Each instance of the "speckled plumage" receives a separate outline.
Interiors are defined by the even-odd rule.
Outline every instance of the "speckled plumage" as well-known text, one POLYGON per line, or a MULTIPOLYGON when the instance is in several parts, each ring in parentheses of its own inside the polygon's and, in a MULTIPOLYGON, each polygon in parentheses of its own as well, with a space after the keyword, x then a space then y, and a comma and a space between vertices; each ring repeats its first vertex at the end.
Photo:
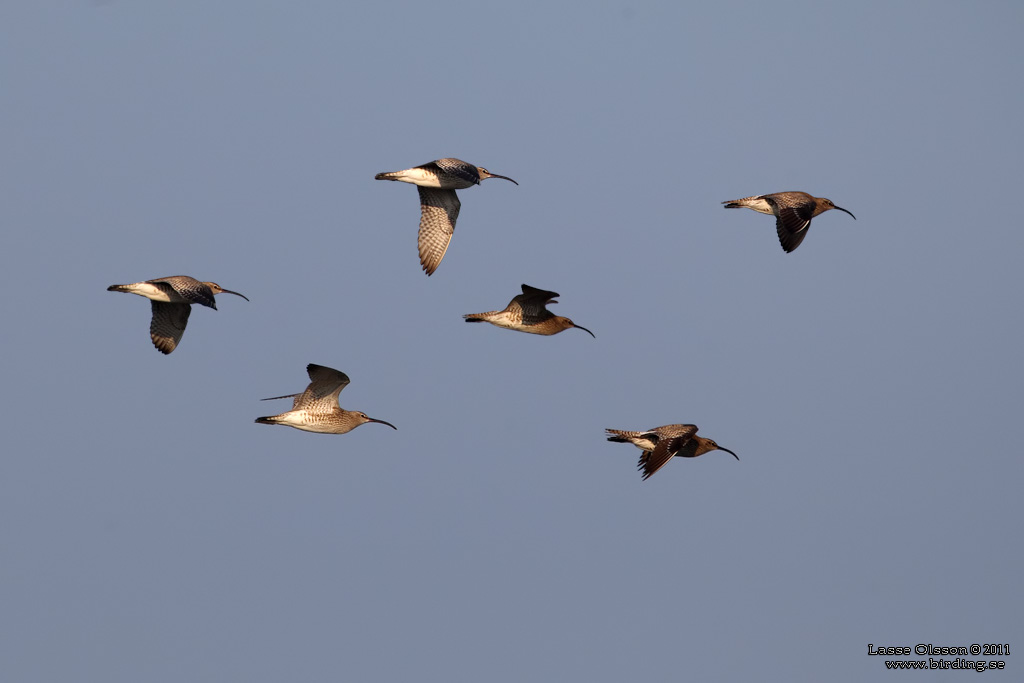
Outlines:
POLYGON ((488 178, 501 178, 519 184, 510 178, 489 172, 485 169, 454 158, 443 158, 402 171, 378 173, 374 179, 406 182, 418 186, 421 205, 421 217, 418 236, 418 248, 422 268, 429 276, 435 272, 448 248, 460 210, 461 204, 455 190, 469 188, 488 178))
POLYGON ((574 323, 569 318, 558 316, 547 310, 546 305, 550 303, 557 303, 558 293, 535 288, 522 283, 522 294, 515 296, 504 310, 464 315, 466 322, 487 322, 500 327, 522 332, 541 335, 553 335, 573 327, 579 328, 594 336, 590 330, 574 323))
POLYGON ((150 330, 151 339, 155 347, 163 354, 170 354, 180 342, 190 316, 192 304, 199 304, 217 310, 214 294, 230 293, 248 300, 244 295, 221 287, 213 282, 200 281, 189 276, 178 275, 122 285, 110 285, 107 290, 136 294, 151 300, 152 316, 150 330))
POLYGON ((292 410, 277 415, 256 418, 255 423, 286 425, 300 430, 318 433, 342 434, 368 422, 375 422, 397 429, 394 425, 386 421, 370 418, 361 412, 343 410, 339 404, 339 394, 350 382, 349 377, 343 372, 327 367, 309 363, 306 369, 311 382, 302 393, 268 398, 263 400, 273 400, 285 398, 294 398, 292 410))
POLYGON ((748 208, 758 212, 776 216, 777 233, 782 247, 787 253, 795 250, 801 243, 807 234, 812 218, 828 210, 835 209, 845 212, 855 218, 851 212, 837 206, 829 199, 815 197, 807 193, 798 191, 789 191, 748 197, 722 202, 726 208, 748 208))
POLYGON ((638 462, 638 470, 643 472, 643 480, 647 479, 666 464, 674 456, 692 458, 714 450, 722 450, 731 454, 738 460, 738 456, 730 450, 719 446, 713 440, 695 435, 698 428, 691 424, 673 424, 654 428, 646 431, 629 431, 606 429, 608 440, 612 442, 631 443, 643 451, 638 462))

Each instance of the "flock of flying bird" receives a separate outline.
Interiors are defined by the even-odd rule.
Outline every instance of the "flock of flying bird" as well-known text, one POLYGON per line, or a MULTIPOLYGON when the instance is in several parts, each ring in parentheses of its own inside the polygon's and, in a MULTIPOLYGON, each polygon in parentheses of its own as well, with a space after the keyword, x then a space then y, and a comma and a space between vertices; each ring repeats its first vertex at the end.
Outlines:
MULTIPOLYGON (((374 179, 404 182, 417 185, 421 207, 418 243, 421 266, 428 276, 435 272, 449 247, 461 206, 456 190, 469 188, 488 178, 502 178, 518 185, 514 180, 454 158, 444 158, 405 170, 377 174, 374 179)), ((152 311, 150 333, 153 344, 161 353, 170 354, 181 340, 194 303, 216 309, 215 294, 228 293, 247 299, 244 295, 191 277, 180 275, 108 287, 108 291, 132 293, 150 299, 152 311)), ((316 433, 342 434, 370 421, 398 429, 389 422, 368 417, 364 412, 343 410, 339 404, 339 393, 351 382, 344 372, 311 363, 306 367, 310 382, 303 392, 265 399, 293 398, 292 410, 275 415, 256 418, 255 423, 284 425, 316 433)), ((714 450, 722 450, 739 459, 734 452, 696 434, 698 428, 691 424, 670 424, 644 431, 606 430, 608 442, 632 443, 643 451, 637 464, 645 480, 674 457, 692 458, 714 450)), ((833 204, 831 200, 793 191, 747 197, 724 202, 725 208, 746 208, 775 216, 777 233, 784 252, 791 252, 801 244, 814 217, 831 209, 852 213, 833 204)), ((499 327, 539 335, 553 335, 575 326, 593 336, 591 331, 547 310, 559 294, 522 284, 522 294, 515 296, 504 310, 464 315, 465 322, 487 322, 499 327)))

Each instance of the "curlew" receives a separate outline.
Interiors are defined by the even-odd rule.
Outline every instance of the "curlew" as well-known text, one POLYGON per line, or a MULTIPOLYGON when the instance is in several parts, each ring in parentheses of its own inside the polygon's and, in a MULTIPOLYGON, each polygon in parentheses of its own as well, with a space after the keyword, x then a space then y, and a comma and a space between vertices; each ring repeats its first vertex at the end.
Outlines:
POLYGON ((555 298, 561 295, 554 292, 537 289, 522 283, 522 294, 515 296, 504 310, 464 315, 465 322, 486 322, 504 328, 532 334, 545 335, 553 335, 574 327, 583 330, 594 337, 590 330, 574 323, 569 318, 555 315, 546 309, 546 304, 556 303, 555 298))
POLYGON ((792 252, 800 245, 807 233, 812 218, 828 210, 835 209, 847 213, 856 220, 855 216, 847 210, 837 206, 829 199, 815 197, 805 192, 789 191, 748 197, 724 202, 725 208, 748 208, 761 213, 774 215, 777 219, 776 224, 778 237, 785 252, 792 252))
POLYGON ((247 297, 237 292, 225 289, 213 282, 204 282, 188 276, 179 275, 120 285, 110 285, 107 290, 137 294, 151 300, 152 314, 150 333, 153 344, 162 354, 170 354, 180 342, 190 315, 192 304, 200 304, 217 310, 214 294, 227 293, 237 295, 248 301, 247 297))
POLYGON ((310 432, 332 434, 344 434, 365 423, 372 422, 386 425, 394 429, 398 429, 389 422, 368 417, 365 413, 357 411, 348 411, 341 408, 338 400, 340 392, 350 383, 349 377, 344 373, 334 369, 314 364, 307 364, 307 372, 311 381, 303 393, 273 397, 261 400, 273 400, 287 398, 294 398, 292 410, 276 415, 256 418, 255 423, 283 425, 310 432))
POLYGON ((421 217, 418 236, 418 246, 421 265, 428 276, 434 273, 444 256, 451 240, 461 204, 455 190, 469 188, 487 178, 501 178, 517 184, 512 178, 491 173, 485 169, 454 158, 443 158, 406 170, 376 174, 375 179, 399 181, 417 185, 421 204, 421 217))
POLYGON ((646 431, 626 431, 606 429, 609 442, 631 443, 643 450, 638 463, 638 470, 643 472, 643 480, 647 479, 662 467, 674 456, 692 458, 714 450, 721 450, 731 454, 738 460, 738 456, 730 450, 719 446, 713 440, 695 435, 699 428, 691 424, 673 424, 654 428, 646 431))

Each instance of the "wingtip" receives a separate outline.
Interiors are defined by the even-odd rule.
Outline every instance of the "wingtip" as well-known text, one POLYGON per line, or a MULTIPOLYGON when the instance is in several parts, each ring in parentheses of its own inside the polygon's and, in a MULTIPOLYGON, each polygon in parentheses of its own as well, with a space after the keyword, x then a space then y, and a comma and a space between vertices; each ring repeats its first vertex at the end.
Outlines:
POLYGON ((156 340, 153 340, 153 344, 154 348, 164 355, 168 355, 173 352, 176 346, 167 346, 159 344, 156 340))

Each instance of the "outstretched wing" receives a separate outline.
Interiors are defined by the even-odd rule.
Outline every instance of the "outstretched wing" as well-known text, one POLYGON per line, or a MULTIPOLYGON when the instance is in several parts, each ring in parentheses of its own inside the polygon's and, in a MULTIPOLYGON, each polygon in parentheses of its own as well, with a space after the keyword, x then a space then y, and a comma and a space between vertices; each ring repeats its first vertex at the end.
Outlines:
POLYGON ((307 372, 311 381, 303 393, 296 396, 293 406, 293 410, 303 409, 315 412, 332 412, 338 404, 338 397, 340 393, 350 382, 349 377, 344 373, 328 367, 314 364, 307 364, 307 372))
POLYGON ((186 327, 191 311, 191 305, 186 303, 171 303, 151 301, 152 315, 150 331, 153 344, 162 353, 169 354, 174 350, 181 339, 186 327))
POLYGON ((792 252, 798 247, 806 236, 816 206, 813 200, 797 204, 783 206, 770 196, 763 197, 777 212, 777 219, 776 224, 778 237, 785 252, 792 252))
POLYGON ((447 251, 459 213, 461 204, 454 190, 445 190, 418 186, 421 205, 421 218, 418 236, 418 245, 421 264, 428 277, 436 270, 447 251))
POLYGON ((638 463, 638 469, 643 472, 643 480, 647 479, 664 466, 673 457, 683 449, 697 431, 696 427, 692 425, 679 425, 680 429, 671 434, 661 434, 653 450, 644 452, 641 456, 638 463))
POLYGON ((515 297, 512 302, 519 305, 522 312, 522 322, 526 325, 532 325, 537 324, 554 316, 545 306, 550 303, 557 303, 556 298, 560 295, 555 292, 538 289, 522 283, 522 294, 515 297))

